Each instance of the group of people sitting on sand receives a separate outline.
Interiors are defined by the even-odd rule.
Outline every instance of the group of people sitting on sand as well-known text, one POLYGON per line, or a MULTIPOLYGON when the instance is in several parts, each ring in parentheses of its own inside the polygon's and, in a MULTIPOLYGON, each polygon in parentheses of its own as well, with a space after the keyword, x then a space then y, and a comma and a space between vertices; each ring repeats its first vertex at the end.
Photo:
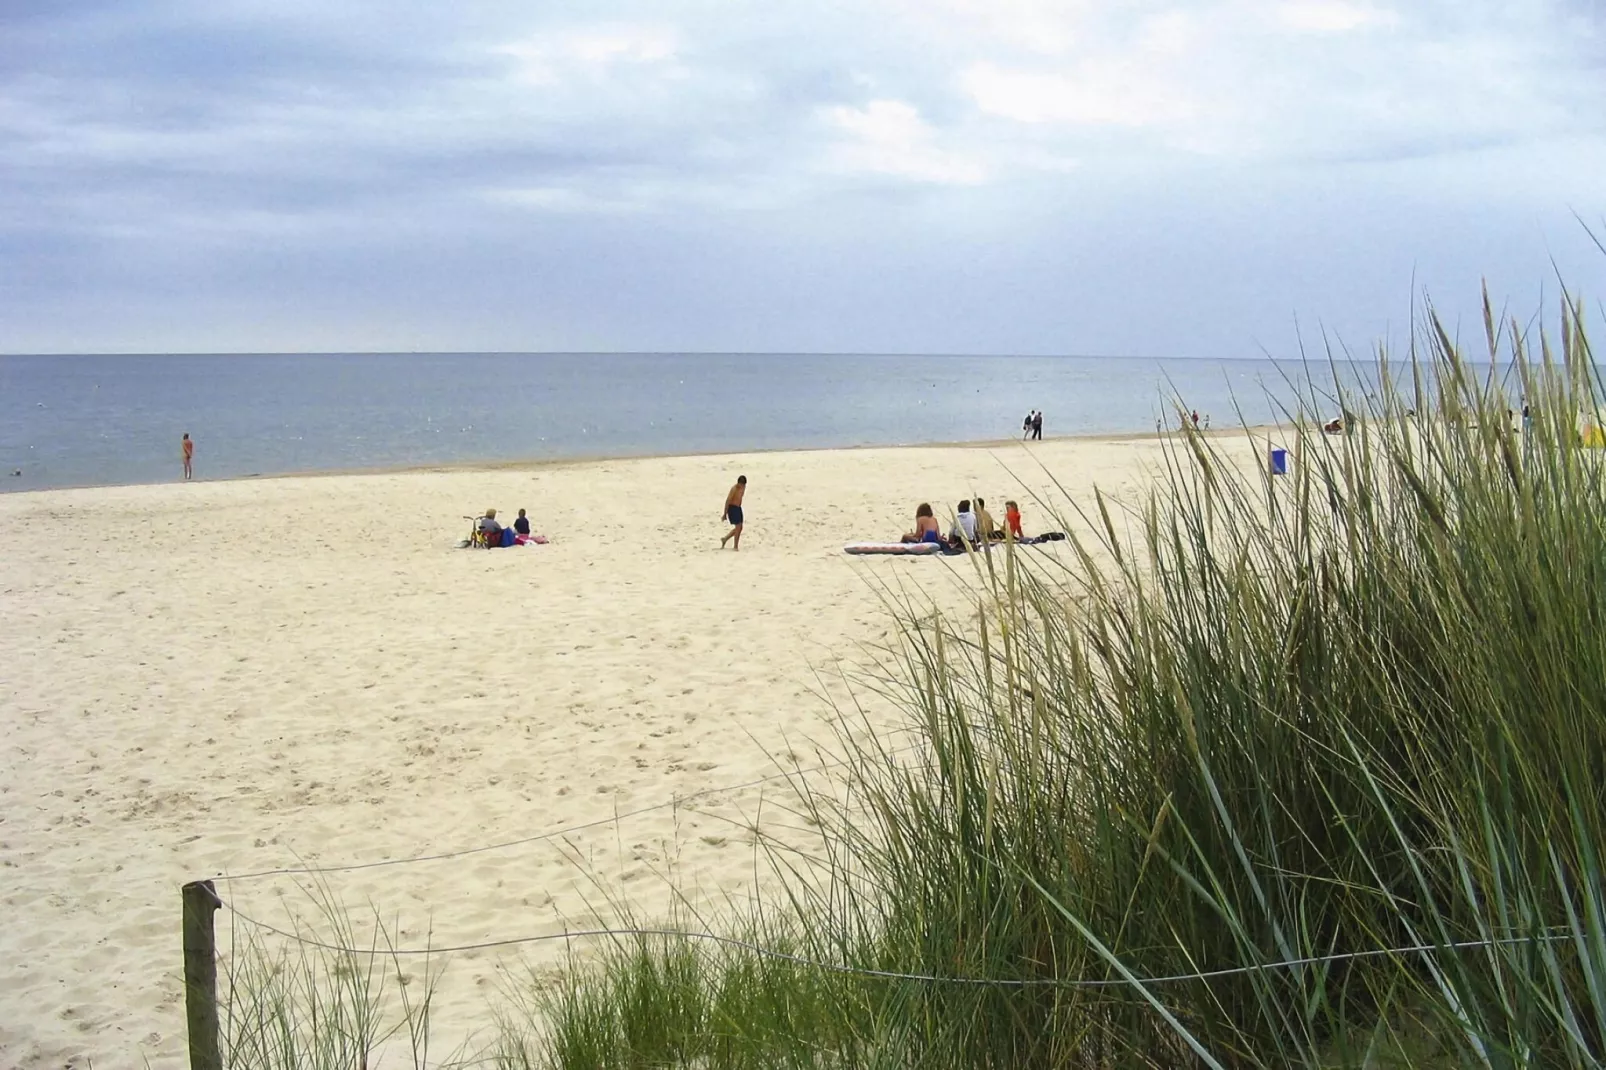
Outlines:
POLYGON ((482 516, 476 519, 470 542, 473 546, 491 548, 521 545, 527 542, 544 543, 548 540, 543 536, 531 534, 531 527, 525 509, 520 508, 516 518, 511 525, 505 527, 498 521, 496 508, 488 508, 482 516))
POLYGON ((914 530, 903 535, 900 541, 904 543, 934 543, 953 549, 960 549, 1008 539, 1018 540, 1022 539, 1021 516, 1018 504, 1014 500, 1005 501, 1005 527, 1000 528, 986 508, 984 499, 978 497, 974 501, 974 510, 970 499, 961 500, 958 504, 954 522, 947 537, 943 535, 929 503, 921 503, 916 509, 914 530))

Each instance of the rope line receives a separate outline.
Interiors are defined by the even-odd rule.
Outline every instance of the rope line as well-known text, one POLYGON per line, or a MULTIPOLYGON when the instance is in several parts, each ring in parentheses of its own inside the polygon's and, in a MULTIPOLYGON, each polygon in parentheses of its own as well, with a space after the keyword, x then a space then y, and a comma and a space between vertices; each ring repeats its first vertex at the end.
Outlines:
MULTIPOLYGON (((783 771, 743 783, 706 789, 658 803, 561 829, 531 836, 477 847, 409 857, 340 865, 289 867, 250 872, 236 875, 218 874, 210 878, 216 882, 236 882, 285 875, 316 875, 364 870, 399 865, 445 860, 551 840, 589 829, 614 823, 650 812, 688 803, 712 795, 755 787, 777 779, 819 772, 849 764, 845 759, 805 769, 783 771)), ((885 752, 888 756, 916 749, 918 744, 885 752)))
POLYGON ((862 968, 810 959, 719 934, 664 928, 629 928, 576 930, 436 948, 350 948, 291 933, 241 913, 233 904, 223 903, 237 918, 255 927, 307 946, 349 955, 384 955, 397 956, 438 955, 564 940, 627 936, 668 937, 707 942, 743 949, 763 957, 826 972, 870 978, 918 982, 1022 988, 1026 987, 1095 988, 1136 985, 1144 986, 1208 980, 1368 958, 1439 951, 1456 951, 1532 942, 1551 942, 1572 939, 1578 934, 1559 933, 1530 937, 1514 937, 1374 949, 1286 960, 1265 964, 1130 980, 1122 978, 1082 979, 1012 979, 930 975, 862 968))

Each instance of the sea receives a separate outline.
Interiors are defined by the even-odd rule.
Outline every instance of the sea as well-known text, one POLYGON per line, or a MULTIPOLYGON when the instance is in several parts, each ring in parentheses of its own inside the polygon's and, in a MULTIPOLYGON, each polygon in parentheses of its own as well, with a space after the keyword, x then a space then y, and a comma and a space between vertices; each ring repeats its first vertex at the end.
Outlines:
MULTIPOLYGON (((0 355, 0 491, 172 481, 180 476, 180 436, 195 440, 195 476, 202 479, 497 462, 955 442, 1018 438, 1027 410, 1041 410, 1045 436, 1152 432, 1195 410, 1215 428, 1275 422, 1305 382, 1305 370, 1264 359, 1158 359, 1090 357, 812 354, 345 353, 333 354, 106 355, 0 355)), ((1332 371, 1313 369, 1312 380, 1332 384, 1332 371)))

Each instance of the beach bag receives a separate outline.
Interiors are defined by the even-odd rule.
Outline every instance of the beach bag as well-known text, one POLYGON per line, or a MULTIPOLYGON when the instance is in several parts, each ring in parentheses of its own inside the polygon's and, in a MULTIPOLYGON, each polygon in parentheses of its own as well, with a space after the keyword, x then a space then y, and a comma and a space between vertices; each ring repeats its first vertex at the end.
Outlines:
POLYGON ((501 535, 500 547, 511 547, 515 545, 516 533, 512 528, 503 528, 501 535))

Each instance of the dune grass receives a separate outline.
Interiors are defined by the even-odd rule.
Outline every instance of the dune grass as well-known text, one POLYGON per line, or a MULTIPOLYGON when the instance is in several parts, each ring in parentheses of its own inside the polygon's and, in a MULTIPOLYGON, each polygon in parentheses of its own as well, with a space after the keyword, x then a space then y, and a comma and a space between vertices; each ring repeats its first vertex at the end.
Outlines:
MULTIPOLYGON (((1592 1067, 1606 1064, 1606 887, 1601 858, 1606 807, 1606 492, 1595 374, 1578 303, 1565 303, 1556 345, 1486 319, 1489 365, 1472 366, 1433 319, 1399 367, 1380 354, 1368 395, 1338 397, 1348 432, 1325 436, 1308 417, 1335 407, 1312 396, 1283 435, 1294 459, 1288 476, 1268 473, 1263 440, 1175 436, 1153 496, 1135 507, 1098 497, 1065 523, 1073 553, 1057 558, 1011 547, 969 558, 979 593, 973 613, 951 618, 891 597, 901 637, 865 685, 896 696, 920 745, 842 717, 844 777, 797 783, 803 818, 821 830, 820 853, 800 858, 773 844, 776 898, 722 919, 724 942, 625 934, 528 988, 479 1062, 502 1067, 1592 1067)), ((373 1066, 382 1048, 426 1066, 431 969, 411 977, 376 924, 365 945, 343 910, 329 908, 332 943, 369 952, 285 951, 243 938, 226 971, 226 1066, 373 1066)))
POLYGON ((223 1065, 238 1070, 360 1070, 381 1065, 423 1067, 450 1064, 430 1052, 429 1014, 441 963, 426 958, 408 963, 395 953, 392 931, 375 913, 369 926, 358 928, 351 912, 323 885, 305 889, 322 924, 315 932, 297 921, 294 941, 272 940, 248 923, 231 928, 231 949, 221 972, 219 1026, 223 1065))
POLYGON ((540 999, 545 1025, 507 1026, 504 1064, 561 1067, 975 1066, 1596 1066, 1606 1062, 1606 889, 1600 856, 1606 808, 1606 493, 1599 450, 1584 447, 1581 428, 1599 425, 1593 366, 1577 303, 1565 303, 1557 346, 1487 320, 1488 352, 1500 374, 1474 369, 1431 317, 1410 359, 1395 367, 1380 353, 1371 395, 1342 397, 1347 433, 1319 434, 1308 411, 1292 413, 1290 475, 1267 472, 1264 441, 1177 436, 1153 497, 1135 509, 1101 498, 1087 505, 1069 562, 1007 549, 974 560, 982 593, 973 616, 948 620, 904 603, 901 640, 872 686, 893 689, 920 731, 916 753, 895 752, 859 725, 844 725, 847 794, 804 788, 804 809, 824 830, 824 877, 777 855, 783 897, 769 913, 730 920, 728 932, 809 960, 927 979, 867 976, 812 968, 738 947, 662 938, 618 942, 572 970, 540 999), (1530 403, 1531 426, 1510 416, 1530 403))

